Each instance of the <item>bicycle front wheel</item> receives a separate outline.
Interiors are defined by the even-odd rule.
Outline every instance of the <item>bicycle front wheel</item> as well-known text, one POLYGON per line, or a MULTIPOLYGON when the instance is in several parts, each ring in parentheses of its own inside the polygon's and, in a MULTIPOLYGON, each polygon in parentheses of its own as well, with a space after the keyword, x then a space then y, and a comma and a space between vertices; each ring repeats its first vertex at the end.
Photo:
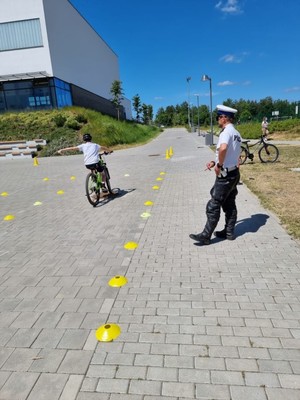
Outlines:
POLYGON ((271 144, 265 144, 259 151, 258 153, 260 161, 263 163, 273 163, 278 159, 279 155, 279 151, 277 147, 275 145, 271 144))
POLYGON ((240 158, 239 159, 239 164, 242 165, 244 164, 248 156, 248 154, 247 149, 243 146, 241 146, 240 158))
POLYGON ((107 188, 110 194, 113 194, 113 192, 111 188, 110 181, 110 175, 107 167, 104 167, 104 169, 106 184, 107 188))
POLYGON ((89 202, 89 203, 95 207, 98 203, 100 198, 100 190, 98 187, 97 182, 97 178, 94 173, 89 173, 86 178, 86 186, 85 184, 86 190, 86 195, 89 202))

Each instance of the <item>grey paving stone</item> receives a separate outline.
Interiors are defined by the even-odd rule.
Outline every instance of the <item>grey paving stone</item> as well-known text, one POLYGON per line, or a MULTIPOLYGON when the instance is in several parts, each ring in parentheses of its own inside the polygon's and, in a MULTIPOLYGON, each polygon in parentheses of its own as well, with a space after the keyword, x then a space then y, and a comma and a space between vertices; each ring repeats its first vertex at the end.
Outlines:
POLYGON ((24 347, 29 348, 36 339, 40 333, 40 329, 36 328, 29 328, 27 329, 18 329, 14 336, 11 338, 7 344, 7 346, 12 347, 24 347))
POLYGON ((43 349, 39 352, 37 356, 32 358, 34 360, 29 368, 29 371, 36 372, 53 373, 57 372, 58 369, 60 365, 66 354, 66 350, 60 350, 48 348, 49 349, 43 349))
POLYGON ((72 374, 85 374, 88 369, 89 364, 92 357, 92 352, 90 351, 76 350, 68 350, 67 353, 60 366, 58 372, 63 374, 67 373, 72 374))
POLYGON ((13 372, 0 391, 0 398, 7 400, 25 400, 35 384, 39 377, 39 373, 17 372, 13 372))
POLYGON ((34 349, 16 348, 7 359, 7 360, 2 366, 2 370, 9 371, 24 371, 24 372, 28 370, 33 362, 34 358, 38 356, 39 350, 40 349, 34 349))
POLYGON ((294 400, 299 400, 299 390, 286 389, 278 388, 266 388, 266 392, 268 400, 287 400, 285 399, 294 400))
POLYGON ((0 390, 2 387, 8 379, 10 377, 11 373, 12 372, 0 371, 0 390))
MULTIPOLYGON (((196 399, 205 399, 226 400, 231 400, 231 395, 230 395, 228 386, 224 385, 201 384, 196 384, 196 399)), ((241 400, 244 397, 240 397, 241 400)))
POLYGON ((56 374, 42 373, 39 377, 33 389, 28 397, 28 400, 35 400, 39 398, 47 400, 58 400, 68 379, 68 375, 60 374, 56 374))
POLYGON ((81 375, 70 375, 68 380, 59 399, 60 400, 74 400, 76 399, 84 377, 81 375))
POLYGON ((113 379, 101 378, 98 382, 98 384, 96 390, 97 392, 106 393, 126 393, 128 392, 129 380, 127 379, 113 379))
POLYGON ((128 393, 131 394, 153 395, 160 395, 161 391, 162 383, 157 381, 136 380, 131 380, 130 383, 128 393))

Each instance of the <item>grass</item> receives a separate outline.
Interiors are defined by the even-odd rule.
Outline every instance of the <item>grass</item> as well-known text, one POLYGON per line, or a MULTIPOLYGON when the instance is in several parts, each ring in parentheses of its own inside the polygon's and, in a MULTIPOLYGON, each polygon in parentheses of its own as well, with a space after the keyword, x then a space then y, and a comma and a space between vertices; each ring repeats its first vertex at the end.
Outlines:
MULTIPOLYGON (((262 205, 276 214, 287 232, 297 239, 300 239, 300 172, 293 171, 292 168, 300 168, 300 146, 286 146, 278 145, 280 153, 277 163, 263 164, 259 160, 256 152, 253 163, 247 160, 245 164, 241 166, 241 178, 243 182, 251 191, 257 195, 260 200, 262 205)), ((287 134, 286 141, 289 136, 287 134)))

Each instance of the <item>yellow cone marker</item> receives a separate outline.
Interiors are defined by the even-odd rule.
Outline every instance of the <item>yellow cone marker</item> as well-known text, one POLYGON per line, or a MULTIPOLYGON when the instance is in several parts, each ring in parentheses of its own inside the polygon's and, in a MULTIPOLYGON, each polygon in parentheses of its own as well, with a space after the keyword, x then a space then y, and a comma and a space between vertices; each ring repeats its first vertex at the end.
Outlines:
POLYGON ((145 219, 150 217, 152 215, 150 213, 146 212, 145 212, 140 215, 140 216, 145 219))
POLYGON ((169 152, 169 156, 172 157, 173 155, 173 151, 172 147, 170 147, 169 152))
POLYGON ((138 244, 134 242, 127 242, 124 246, 125 249, 129 250, 133 250, 137 248, 138 246, 138 244))
POLYGON ((166 151, 166 156, 165 157, 166 159, 170 159, 169 152, 168 148, 166 151))
POLYGON ((108 282, 109 286, 114 287, 120 287, 124 285, 128 282, 126 277, 122 276, 115 276, 108 282))
POLYGON ((8 194, 7 192, 3 192, 2 191, 1 196, 5 197, 9 195, 8 194))
POLYGON ((43 181, 48 181, 49 179, 50 178, 47 177, 43 178, 43 181))
POLYGON ((102 326, 97 329, 95 334, 98 341, 104 342, 108 342, 112 341, 118 337, 120 335, 121 331, 120 327, 117 325, 108 323, 102 326))
POLYGON ((77 178, 75 176, 71 176, 70 178, 71 180, 75 180, 77 178))
POLYGON ((147 201, 143 204, 146 206, 152 206, 154 203, 151 201, 147 201))
POLYGON ((34 160, 33 164, 34 166, 38 166, 39 164, 38 159, 37 161, 37 157, 34 157, 34 160))
POLYGON ((13 215, 6 215, 4 218, 5 221, 14 220, 15 218, 15 216, 13 215))
POLYGON ((57 194, 60 195, 64 194, 64 191, 63 190, 59 190, 58 189, 57 194))
POLYGON ((155 185, 155 186, 152 187, 153 190, 159 190, 160 188, 160 187, 155 185))

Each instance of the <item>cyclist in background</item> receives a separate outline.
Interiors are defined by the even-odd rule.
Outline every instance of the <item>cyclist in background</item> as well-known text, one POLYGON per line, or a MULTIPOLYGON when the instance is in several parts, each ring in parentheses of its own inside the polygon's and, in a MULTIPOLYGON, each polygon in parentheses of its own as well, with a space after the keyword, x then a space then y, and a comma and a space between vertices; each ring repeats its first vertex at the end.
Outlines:
POLYGON ((103 172, 104 169, 99 160, 99 153, 102 151, 109 153, 113 152, 109 148, 92 142, 92 136, 88 133, 83 135, 83 143, 77 146, 64 148, 57 151, 60 154, 67 151, 79 151, 83 153, 84 157, 84 163, 87 169, 94 169, 101 173, 102 173, 102 180, 103 184, 102 189, 104 193, 108 191, 105 185, 106 178, 103 172))
POLYGON ((264 140, 267 140, 269 132, 268 127, 269 124, 267 118, 268 117, 264 117, 261 125, 262 129, 262 134, 264 138, 264 140))

